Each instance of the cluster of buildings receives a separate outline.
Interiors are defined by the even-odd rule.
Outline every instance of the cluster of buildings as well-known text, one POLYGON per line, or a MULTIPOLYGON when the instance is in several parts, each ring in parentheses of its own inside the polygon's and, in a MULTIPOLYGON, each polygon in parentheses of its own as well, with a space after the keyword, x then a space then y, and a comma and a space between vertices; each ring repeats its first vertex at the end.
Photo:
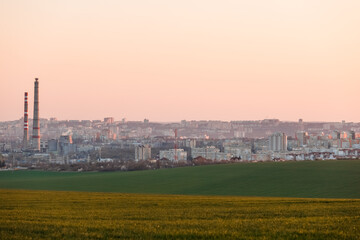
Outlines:
MULTIPOLYGON (((308 128, 306 123, 297 123, 292 136, 276 129, 280 122, 267 120, 262 124, 273 126, 272 131, 268 130, 262 137, 254 138, 242 137, 210 138, 206 127, 202 133, 202 137, 195 138, 190 135, 186 135, 187 129, 181 126, 190 124, 192 128, 196 121, 175 123, 152 123, 148 120, 140 122, 129 122, 125 120, 117 121, 110 117, 95 121, 84 120, 80 121, 59 121, 55 118, 49 119, 41 119, 31 125, 25 110, 24 118, 20 120, 5 123, 0 123, 0 151, 5 155, 12 152, 22 152, 50 162, 65 163, 80 161, 88 162, 95 159, 90 157, 96 152, 97 159, 101 161, 101 149, 109 147, 133 153, 129 155, 119 154, 118 159, 139 161, 146 160, 167 159, 174 162, 187 161, 200 157, 214 161, 232 160, 243 161, 297 160, 333 159, 346 158, 359 158, 360 150, 360 124, 348 123, 323 123, 321 128, 308 128), (35 128, 35 141, 31 141, 26 137, 28 126, 35 128), (142 134, 134 137, 123 133, 136 132, 142 134), (21 124, 22 120, 24 124, 24 131, 20 134, 21 124), (148 134, 155 132, 159 134, 154 136, 148 134), (41 138, 37 138, 40 134, 40 127, 42 132, 41 138), (177 128, 178 136, 173 133, 177 128)), ((217 124, 213 122, 209 124, 220 132, 220 128, 229 125, 217 124)))
POLYGON ((115 154, 110 158, 106 158, 106 162, 118 159, 139 161, 146 160, 166 159, 175 162, 188 161, 199 157, 214 161, 234 160, 241 161, 299 160, 333 159, 346 158, 360 158, 360 123, 334 122, 305 122, 301 119, 296 122, 284 122, 277 119, 267 119, 255 121, 186 121, 167 123, 160 123, 152 122, 148 119, 141 121, 128 121, 124 118, 118 121, 111 117, 107 117, 102 120, 58 120, 54 118, 46 119, 40 118, 39 109, 39 82, 36 77, 34 84, 34 108, 33 119, 29 119, 28 106, 28 92, 25 93, 24 106, 24 116, 19 120, 4 122, 0 122, 0 153, 4 156, 13 153, 22 153, 25 161, 30 158, 40 160, 59 163, 66 163, 80 161, 88 162, 93 160, 104 161, 101 154, 106 155, 106 149, 111 149, 115 154), (31 138, 28 130, 32 129, 31 138))
MULTIPOLYGON (((171 161, 184 161, 200 157, 215 161, 231 160, 244 161, 300 160, 315 160, 338 159, 349 159, 360 158, 360 135, 353 131, 343 131, 345 132, 334 131, 328 134, 321 133, 317 134, 310 134, 304 131, 299 131, 292 137, 288 137, 285 133, 275 132, 266 138, 256 139, 232 139, 218 140, 217 147, 202 141, 197 140, 205 147, 196 147, 196 140, 192 140, 193 144, 189 147, 181 148, 173 148, 165 150, 160 150, 159 159, 165 158, 171 161)), ((136 158, 136 160, 147 160, 151 158, 149 154, 147 158, 136 158)), ((182 142, 181 146, 190 146, 185 143, 190 139, 182 142)), ((151 151, 150 145, 148 145, 146 150, 151 151)))

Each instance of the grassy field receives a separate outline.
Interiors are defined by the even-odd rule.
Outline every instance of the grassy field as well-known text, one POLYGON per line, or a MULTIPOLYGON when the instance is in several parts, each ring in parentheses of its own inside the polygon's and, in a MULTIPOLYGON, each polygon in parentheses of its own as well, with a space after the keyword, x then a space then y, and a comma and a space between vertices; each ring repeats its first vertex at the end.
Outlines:
POLYGON ((360 198, 360 160, 342 161, 314 161, 292 162, 276 162, 220 165, 142 171, 130 172, 90 172, 86 173, 66 172, 24 171, 0 172, 0 189, 22 189, 45 190, 76 191, 104 192, 141 193, 164 194, 210 195, 245 196, 263 196, 321 198, 360 198))
POLYGON ((112 239, 116 238, 125 239, 318 239, 360 239, 360 200, 322 199, 270 198, 248 197, 204 196, 152 195, 109 193, 14 190, 0 190, 1 207, 0 212, 0 239, 112 239))

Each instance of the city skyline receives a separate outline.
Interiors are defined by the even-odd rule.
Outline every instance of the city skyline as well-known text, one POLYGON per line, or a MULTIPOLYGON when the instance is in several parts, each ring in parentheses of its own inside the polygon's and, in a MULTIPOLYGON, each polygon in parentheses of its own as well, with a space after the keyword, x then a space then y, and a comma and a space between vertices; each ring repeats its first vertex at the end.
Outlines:
MULTIPOLYGON (((360 22, 360 1, 286 1, 282 0, 242 2, 238 1, 205 1, 172 3, 165 1, 148 2, 144 1, 121 2, 115 1, 32 1, 20 1, 0 1, 0 30, 5 37, 0 38, 0 75, 2 90, 0 97, 0 121, 16 120, 23 116, 23 96, 28 90, 30 104, 35 100, 32 91, 34 78, 38 77, 41 84, 40 100, 41 118, 76 119, 100 119, 110 116, 116 119, 141 120, 146 118, 154 122, 177 122, 183 120, 256 120, 275 118, 285 121, 296 121, 301 117, 304 121, 349 122, 360 122, 360 114, 355 108, 358 101, 360 53, 360 34, 357 28, 360 22)), ((33 105, 29 104, 29 113, 33 113, 33 105)))

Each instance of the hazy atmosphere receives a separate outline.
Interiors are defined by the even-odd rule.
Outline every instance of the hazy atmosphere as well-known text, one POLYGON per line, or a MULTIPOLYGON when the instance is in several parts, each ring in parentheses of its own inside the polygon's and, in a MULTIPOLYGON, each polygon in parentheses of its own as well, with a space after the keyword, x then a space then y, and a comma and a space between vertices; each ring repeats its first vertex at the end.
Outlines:
MULTIPOLYGON (((299 118, 309 121, 360 121, 360 112, 356 110, 359 101, 360 73, 360 1, 307 0, 303 1, 274 0, 238 1, 117 1, 113 0, 103 1, 50 1, 42 0, 24 1, 14 0, 10 1, 0 0, 0 79, 1 83, 0 106, 1 112, 0 121, 19 119, 23 114, 23 93, 28 90, 31 104, 33 100, 34 77, 38 77, 40 82, 40 117, 55 117, 62 119, 101 119, 107 116, 137 120, 148 118, 152 121, 207 120, 237 120, 275 118, 295 121, 299 118)), ((29 112, 32 117, 32 103, 29 112)))
POLYGON ((0 239, 253 239, 310 239, 319 240, 360 239, 360 121, 359 100, 360 78, 360 0, 92 0, 0 0, 0 239))

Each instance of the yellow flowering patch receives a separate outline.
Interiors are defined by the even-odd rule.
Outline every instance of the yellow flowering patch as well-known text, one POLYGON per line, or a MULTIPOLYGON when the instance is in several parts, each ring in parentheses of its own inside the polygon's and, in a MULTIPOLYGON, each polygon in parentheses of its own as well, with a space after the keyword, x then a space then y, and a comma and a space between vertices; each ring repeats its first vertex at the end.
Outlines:
POLYGON ((332 199, 267 198, 257 197, 186 196, 174 195, 150 195, 110 193, 67 192, 51 191, 0 190, 0 239, 172 239, 360 239, 360 200, 332 199))

